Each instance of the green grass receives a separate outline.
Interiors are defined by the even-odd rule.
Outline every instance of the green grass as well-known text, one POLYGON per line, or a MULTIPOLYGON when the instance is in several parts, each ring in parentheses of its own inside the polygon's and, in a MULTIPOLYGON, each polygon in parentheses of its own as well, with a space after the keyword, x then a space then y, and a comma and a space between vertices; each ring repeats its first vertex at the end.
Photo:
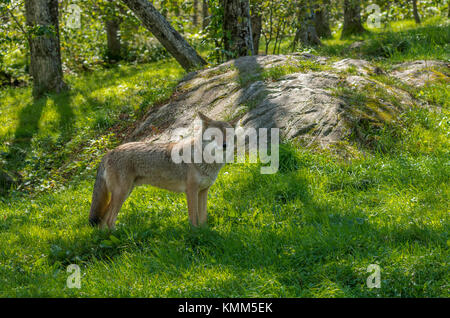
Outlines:
MULTIPOLYGON (((435 59, 449 61, 450 44, 450 29, 449 20, 444 18, 438 17, 426 20, 419 26, 412 20, 408 20, 392 22, 385 27, 374 29, 366 27, 369 32, 343 40, 341 38, 340 30, 336 30, 332 37, 328 39, 322 39, 322 45, 313 47, 301 47, 296 50, 323 56, 328 56, 335 60, 349 57, 354 58, 360 58, 373 61, 385 67, 388 67, 395 63, 413 60, 424 59, 435 59), (356 41, 364 41, 359 49, 350 49, 349 46, 356 41)), ((281 54, 293 53, 290 45, 293 41, 293 37, 287 37, 282 44, 281 54)), ((262 55, 264 51, 262 42, 259 51, 262 55)))
POLYGON ((139 65, 120 65, 113 68, 77 76, 66 76, 66 80, 71 88, 69 92, 50 95, 33 102, 31 87, 4 89, 0 91, 0 168, 20 172, 18 178, 22 179, 22 189, 28 189, 32 186, 41 186, 44 190, 66 181, 65 175, 89 173, 98 161, 97 156, 104 152, 106 148, 113 147, 120 141, 130 125, 147 111, 151 105, 167 99, 184 72, 172 59, 149 64, 139 65))
POLYGON ((347 163, 335 159, 328 153, 314 153, 287 145, 282 150, 281 172, 274 175, 260 175, 258 165, 227 165, 209 195, 209 229, 193 230, 188 225, 184 196, 148 187, 142 187, 135 190, 124 206, 119 217, 118 229, 113 234, 88 227, 87 220, 93 181, 92 177, 53 193, 46 193, 32 199, 18 195, 0 203, 1 216, 0 283, 2 296, 52 296, 229 297, 362 297, 382 296, 391 297, 448 297, 449 168, 448 145, 435 145, 432 150, 411 152, 401 149, 396 154, 376 154, 347 163), (68 289, 65 284, 67 277, 66 266, 73 263, 80 265, 83 276, 81 289, 68 289), (366 286, 368 264, 379 264, 381 268, 382 288, 369 290, 366 286))
MULTIPOLYGON (((280 151, 280 171, 273 175, 261 175, 258 164, 228 164, 221 172, 209 195, 209 227, 197 230, 189 227, 185 196, 146 186, 136 188, 119 213, 117 230, 113 232, 98 230, 87 225, 96 165, 105 151, 119 143, 128 126, 138 119, 153 105, 167 98, 183 72, 172 60, 137 66, 127 65, 83 75, 66 77, 72 89, 69 93, 55 94, 33 103, 30 88, 1 89, 0 94, 0 168, 19 173, 20 187, 0 198, 0 297, 339 297, 449 297, 449 233, 450 157, 448 83, 439 81, 417 90, 408 88, 412 94, 423 101, 442 105, 437 111, 435 107, 412 108, 377 130, 362 132, 377 142, 359 146, 350 139, 328 150, 306 149, 294 142, 284 143, 280 151), (80 289, 69 289, 66 285, 68 264, 79 264, 82 276, 80 289), (381 289, 366 287, 369 264, 378 264, 381 269, 381 289)), ((345 96, 361 107, 374 96, 336 89, 336 93, 345 96)), ((288 67, 273 69, 258 75, 265 80, 275 80, 293 70, 288 67)), ((376 79, 391 85, 402 85, 379 75, 376 79)), ((311 69, 316 64, 296 66, 311 69)))

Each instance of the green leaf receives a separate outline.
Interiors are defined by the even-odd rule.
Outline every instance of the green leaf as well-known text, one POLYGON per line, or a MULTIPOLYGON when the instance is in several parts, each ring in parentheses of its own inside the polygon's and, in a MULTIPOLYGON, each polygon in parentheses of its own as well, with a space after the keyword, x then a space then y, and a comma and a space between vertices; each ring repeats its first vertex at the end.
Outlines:
POLYGON ((120 242, 120 240, 116 237, 114 235, 110 235, 110 237, 109 237, 112 243, 117 244, 121 243, 120 242))

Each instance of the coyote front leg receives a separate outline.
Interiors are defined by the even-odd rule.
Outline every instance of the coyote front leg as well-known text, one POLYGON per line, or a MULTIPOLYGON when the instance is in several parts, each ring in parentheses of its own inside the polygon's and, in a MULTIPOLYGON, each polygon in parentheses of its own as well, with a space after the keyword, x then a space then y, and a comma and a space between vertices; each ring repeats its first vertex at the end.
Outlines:
POLYGON ((110 229, 114 229, 117 216, 123 204, 127 197, 127 192, 123 191, 112 192, 111 200, 104 224, 105 225, 110 229))
POLYGON ((186 191, 187 202, 188 208, 189 220, 192 226, 197 227, 198 225, 198 187, 196 186, 189 186, 186 191))
POLYGON ((114 229, 117 217, 120 210, 123 204, 131 193, 133 189, 133 183, 129 180, 120 180, 119 182, 113 183, 114 187, 111 191, 111 197, 106 213, 105 213, 103 222, 101 224, 102 229, 107 226, 110 229, 114 229))
POLYGON ((201 190, 198 195, 198 205, 199 205, 198 209, 199 217, 198 215, 198 220, 199 226, 202 226, 206 224, 207 220, 207 202, 209 186, 208 188, 201 190))

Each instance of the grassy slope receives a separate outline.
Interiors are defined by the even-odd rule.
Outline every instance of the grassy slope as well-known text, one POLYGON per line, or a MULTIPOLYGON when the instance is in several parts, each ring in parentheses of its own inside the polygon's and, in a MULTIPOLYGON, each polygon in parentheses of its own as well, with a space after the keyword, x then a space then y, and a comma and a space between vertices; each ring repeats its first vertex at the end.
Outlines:
MULTIPOLYGON (((141 187, 135 190, 122 209, 117 230, 113 234, 88 227, 87 220, 95 166, 105 149, 119 143, 122 130, 152 104, 167 97, 182 72, 171 60, 137 67, 127 66, 67 79, 73 88, 71 93, 59 95, 32 104, 28 88, 0 91, 0 149, 4 167, 21 171, 26 185, 0 200, 0 296, 163 296, 186 297, 244 296, 253 297, 290 296, 294 297, 423 296, 449 296, 448 250, 449 246, 449 115, 445 82, 422 89, 421 97, 444 104, 441 113, 418 108, 407 112, 395 123, 376 133, 376 139, 385 145, 382 152, 367 148, 364 153, 356 151, 350 161, 335 156, 333 150, 323 152, 299 149, 293 143, 282 146, 280 172, 274 175, 261 175, 256 165, 227 165, 221 173, 209 196, 209 229, 195 230, 189 229, 184 196, 149 187, 141 187), (82 274, 81 290, 66 288, 66 266, 72 263, 80 265, 82 274), (379 264, 381 268, 381 289, 366 288, 368 264, 379 264)), ((441 44, 424 54, 403 52, 403 60, 420 57, 447 58, 441 44)), ((334 57, 346 54, 333 47, 339 40, 322 48, 334 57)), ((393 60, 402 61, 400 54, 393 60)))

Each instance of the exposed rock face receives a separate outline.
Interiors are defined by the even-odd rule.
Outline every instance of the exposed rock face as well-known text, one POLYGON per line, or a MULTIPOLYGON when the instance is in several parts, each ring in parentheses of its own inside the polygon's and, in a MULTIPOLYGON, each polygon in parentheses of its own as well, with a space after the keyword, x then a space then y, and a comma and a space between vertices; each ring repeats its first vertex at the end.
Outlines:
POLYGON ((449 68, 449 65, 447 63, 440 61, 431 61, 419 60, 417 61, 402 63, 396 66, 393 71, 390 75, 398 79, 407 85, 411 85, 417 87, 423 86, 425 83, 436 80, 444 75, 437 71, 436 72, 436 68, 449 68))
MULTIPOLYGON (((333 63, 328 63, 326 58, 318 57, 309 54, 297 55, 290 55, 242 57, 228 62, 216 67, 189 74, 180 82, 170 102, 160 107, 150 110, 145 119, 131 135, 130 140, 142 140, 164 142, 172 140, 174 128, 183 127, 191 127, 198 111, 203 112, 214 119, 227 120, 239 118, 238 125, 244 128, 268 128, 279 127, 283 137, 288 139, 299 138, 308 143, 314 142, 324 147, 343 139, 351 133, 351 123, 355 116, 364 116, 375 122, 390 119, 405 108, 413 106, 415 102, 406 91, 384 84, 371 75, 380 75, 376 67, 363 60, 346 59, 333 63), (359 92, 364 93, 370 90, 383 93, 383 97, 368 100, 370 107, 362 108, 354 103, 347 95, 359 92)), ((408 65, 402 64, 390 74, 402 80, 409 76, 408 65)), ((415 69, 424 64, 412 64, 415 69)))
POLYGON ((314 139, 326 143, 339 140, 346 132, 344 124, 340 117, 344 110, 344 104, 340 99, 330 94, 327 90, 331 87, 336 87, 340 80, 338 76, 325 72, 316 73, 297 73, 286 76, 278 81, 265 84, 260 81, 251 85, 250 89, 253 94, 247 97, 268 94, 265 98, 245 114, 240 121, 241 126, 254 128, 265 127, 276 127, 280 128, 285 138, 290 139, 300 136, 309 135, 314 139))
POLYGON ((357 72, 364 75, 368 75, 370 71, 371 72, 374 72, 375 67, 371 65, 368 61, 357 59, 346 58, 346 59, 341 60, 332 64, 333 68, 338 71, 346 71, 350 69, 354 69, 357 72))

